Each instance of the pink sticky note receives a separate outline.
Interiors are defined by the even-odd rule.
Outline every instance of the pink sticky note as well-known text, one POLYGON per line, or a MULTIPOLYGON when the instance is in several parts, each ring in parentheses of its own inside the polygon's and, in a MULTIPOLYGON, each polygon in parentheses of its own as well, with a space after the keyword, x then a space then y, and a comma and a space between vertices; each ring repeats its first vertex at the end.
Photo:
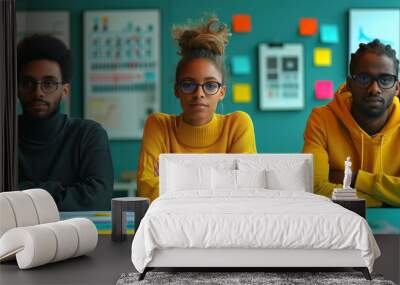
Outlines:
POLYGON ((334 93, 333 86, 333 82, 329 80, 316 80, 315 83, 315 95, 316 99, 322 100, 325 99, 329 99, 333 98, 334 93))

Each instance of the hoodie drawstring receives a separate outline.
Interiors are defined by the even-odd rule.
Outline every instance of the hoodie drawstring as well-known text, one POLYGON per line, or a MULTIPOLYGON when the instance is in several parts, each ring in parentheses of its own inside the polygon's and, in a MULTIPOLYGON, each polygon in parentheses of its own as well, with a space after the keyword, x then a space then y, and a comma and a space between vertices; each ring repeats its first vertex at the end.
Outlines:
POLYGON ((383 143, 384 137, 383 134, 381 138, 380 153, 380 161, 381 171, 382 175, 384 173, 383 170, 383 153, 382 148, 383 150, 383 143))
POLYGON ((361 166, 360 170, 363 170, 363 161, 364 145, 364 137, 362 131, 361 134, 361 144, 362 142, 361 149, 361 166))

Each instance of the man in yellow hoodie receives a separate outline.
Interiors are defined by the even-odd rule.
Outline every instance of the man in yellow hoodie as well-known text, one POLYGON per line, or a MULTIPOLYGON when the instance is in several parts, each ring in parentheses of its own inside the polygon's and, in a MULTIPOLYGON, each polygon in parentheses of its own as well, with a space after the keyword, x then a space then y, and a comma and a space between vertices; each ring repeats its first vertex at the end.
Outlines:
POLYGON ((314 154, 314 192, 325 196, 330 197, 334 188, 341 188, 344 174, 344 162, 349 155, 352 160, 352 187, 356 188, 358 196, 366 199, 367 207, 379 207, 383 206, 400 207, 400 106, 398 97, 400 88, 398 77, 399 61, 396 57, 396 53, 390 46, 382 44, 378 39, 366 44, 360 44, 359 49, 351 55, 350 74, 345 82, 336 93, 333 101, 326 106, 314 108, 308 120, 304 136, 304 145, 303 152, 314 154))

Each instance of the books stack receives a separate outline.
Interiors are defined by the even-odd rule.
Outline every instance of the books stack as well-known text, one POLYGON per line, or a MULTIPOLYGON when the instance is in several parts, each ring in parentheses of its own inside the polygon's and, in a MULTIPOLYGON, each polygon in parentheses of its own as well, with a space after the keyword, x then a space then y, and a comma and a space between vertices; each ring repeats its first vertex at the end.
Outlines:
POLYGON ((356 194, 356 189, 350 188, 349 189, 335 188, 332 194, 332 199, 337 200, 351 200, 358 199, 357 195, 356 194))
MULTIPOLYGON (((95 225, 99 235, 110 235, 112 232, 112 218, 111 211, 73 211, 71 212, 60 212, 60 220, 64 220, 74 218, 82 217, 90 219, 95 225)), ((127 235, 132 235, 135 231, 134 216, 134 212, 126 212, 127 235)))

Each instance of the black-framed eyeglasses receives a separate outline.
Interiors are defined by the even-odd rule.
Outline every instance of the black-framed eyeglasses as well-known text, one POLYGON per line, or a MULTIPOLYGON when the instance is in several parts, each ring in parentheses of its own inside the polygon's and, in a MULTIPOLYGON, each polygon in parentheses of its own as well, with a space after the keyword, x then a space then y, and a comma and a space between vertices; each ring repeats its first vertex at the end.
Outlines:
POLYGON ((58 89, 58 86, 63 84, 63 82, 60 82, 55 79, 50 78, 46 78, 40 81, 38 81, 30 77, 23 77, 18 84, 20 92, 25 93, 32 93, 37 87, 37 85, 41 85, 40 86, 41 91, 45 94, 50 94, 54 92, 58 89))
POLYGON ((385 89, 389 89, 393 87, 398 79, 399 78, 395 75, 389 74, 381 74, 377 76, 373 76, 369 74, 364 73, 358 74, 351 75, 352 80, 358 85, 363 88, 367 88, 368 87, 375 81, 377 82, 380 88, 385 89))
POLYGON ((200 85, 205 95, 209 95, 209 96, 217 94, 220 89, 222 85, 222 83, 215 81, 207 81, 202 84, 200 84, 194 81, 185 80, 180 82, 176 84, 179 90, 180 91, 185 94, 192 94, 197 91, 196 90, 200 85))

